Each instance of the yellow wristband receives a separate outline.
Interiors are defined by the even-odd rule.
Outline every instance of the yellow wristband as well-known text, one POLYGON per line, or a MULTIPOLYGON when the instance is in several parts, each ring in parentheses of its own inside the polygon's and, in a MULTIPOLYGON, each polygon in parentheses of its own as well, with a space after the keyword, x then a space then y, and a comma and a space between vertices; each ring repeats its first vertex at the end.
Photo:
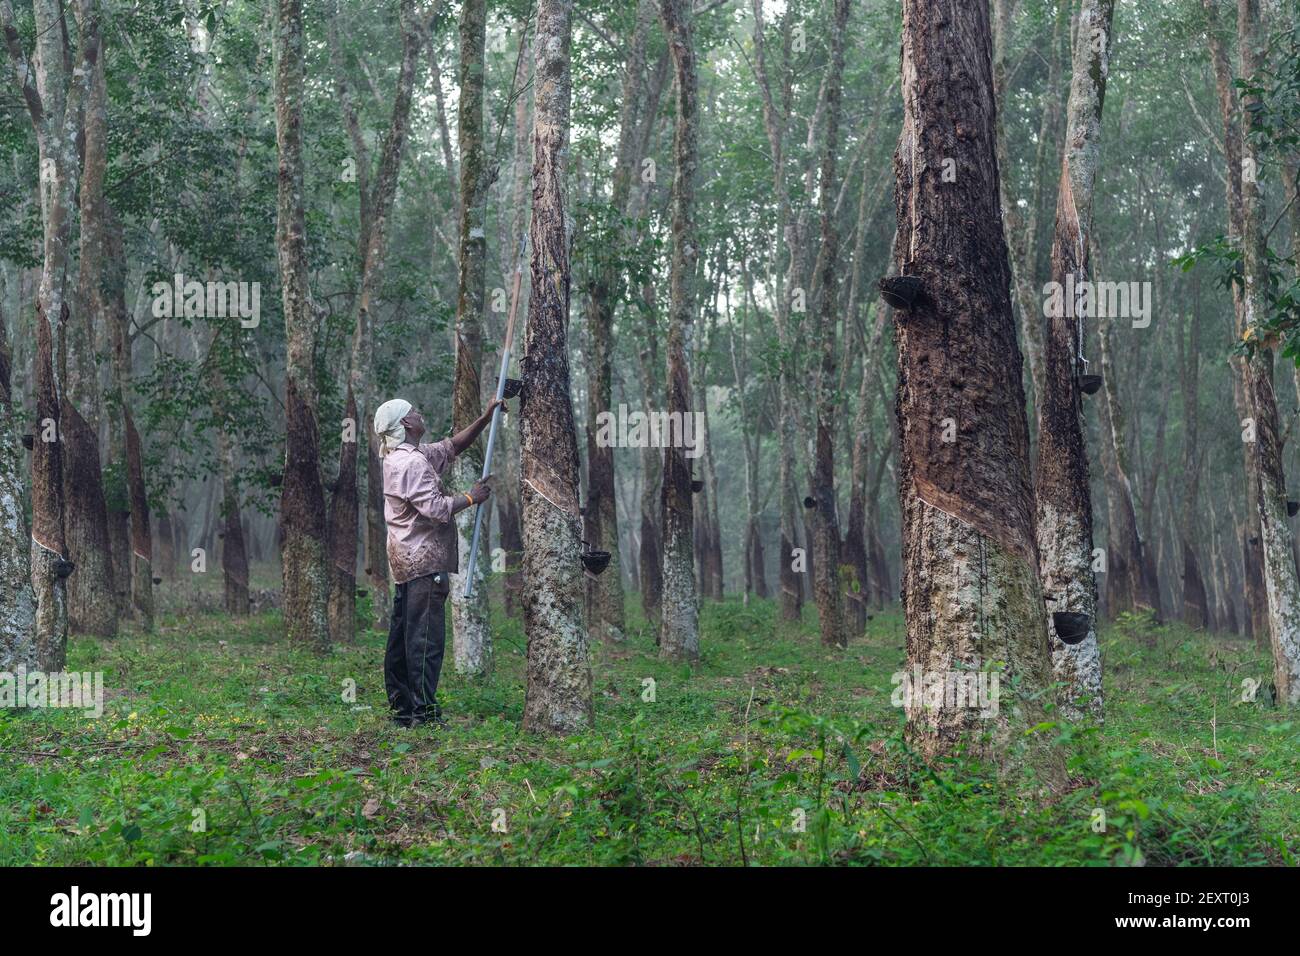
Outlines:
POLYGON ((468 501, 470 506, 472 506, 476 503, 469 492, 465 492, 465 496, 468 501))

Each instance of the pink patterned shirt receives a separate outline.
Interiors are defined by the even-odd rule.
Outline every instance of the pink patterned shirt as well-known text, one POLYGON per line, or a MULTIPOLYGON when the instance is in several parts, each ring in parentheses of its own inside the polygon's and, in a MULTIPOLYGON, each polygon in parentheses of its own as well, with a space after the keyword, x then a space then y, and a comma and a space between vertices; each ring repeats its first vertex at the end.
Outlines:
POLYGON ((387 553, 393 580, 399 584, 436 572, 458 572, 458 545, 453 513, 453 496, 445 492, 441 478, 457 454, 451 439, 447 438, 435 443, 418 445, 401 444, 384 458, 382 467, 385 517, 388 530, 387 553))

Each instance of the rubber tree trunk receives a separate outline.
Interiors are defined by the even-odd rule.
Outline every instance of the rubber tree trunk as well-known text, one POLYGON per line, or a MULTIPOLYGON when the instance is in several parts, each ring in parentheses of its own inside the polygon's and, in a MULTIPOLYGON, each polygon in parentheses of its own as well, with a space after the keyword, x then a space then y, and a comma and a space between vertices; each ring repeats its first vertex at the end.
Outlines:
POLYGON ((302 132, 304 85, 304 45, 302 0, 278 0, 278 18, 274 37, 275 65, 275 108, 278 161, 277 204, 277 245, 286 335, 286 454, 281 505, 284 540, 282 548, 283 614, 288 640, 326 652, 330 642, 327 615, 329 581, 326 562, 325 501, 319 466, 320 447, 313 359, 315 350, 316 326, 308 282, 302 132))
POLYGON ((105 472, 111 479, 106 482, 106 496, 109 512, 109 534, 119 618, 130 621, 134 613, 131 599, 133 559, 130 526, 130 496, 124 416, 128 401, 121 382, 130 378, 129 362, 124 375, 118 366, 118 338, 127 333, 123 325, 126 315, 124 280, 126 268, 121 243, 120 224, 110 215, 107 228, 106 249, 103 277, 104 327, 110 356, 108 392, 124 412, 108 417, 109 459, 105 472))
POLYGON ((1034 177, 1028 201, 1028 218, 1022 216, 1015 194, 1008 189, 1010 162, 1005 129, 1005 99, 1013 69, 1010 60, 1013 15, 1020 0, 993 0, 993 72, 999 121, 997 133, 997 159, 1002 175, 1000 198, 1005 227, 1011 249, 1011 262, 1014 297, 1019 314, 1021 338, 1033 388, 1033 404, 1037 409, 1044 386, 1044 365, 1045 333, 1042 313, 1035 295, 1033 278, 1037 268, 1039 219, 1048 178, 1049 152, 1057 141, 1056 130, 1061 110, 1059 88, 1062 63, 1061 38, 1066 33, 1074 4, 1059 1, 1047 60, 1048 70, 1044 86, 1035 160, 1033 166, 1034 177))
POLYGON ((367 444, 366 519, 366 562, 365 573, 369 582, 372 601, 372 620, 374 629, 382 630, 387 627, 391 610, 391 596, 386 546, 387 538, 387 529, 384 517, 382 477, 382 466, 373 434, 367 444))
MULTIPOLYGON (((660 506, 663 457, 660 449, 644 447, 641 454, 643 476, 640 506, 639 551, 640 589, 643 612, 658 640, 663 583, 661 549, 660 506)), ((658 392, 658 377, 656 371, 659 361, 657 343, 659 332, 657 318, 655 286, 648 282, 642 295, 647 304, 644 333, 638 353, 643 400, 648 403, 658 392)))
POLYGON ((35 51, 29 62, 10 2, 0 3, 0 24, 11 67, 9 72, 29 113, 37 143, 42 229, 42 265, 36 303, 35 399, 37 422, 32 459, 31 492, 30 579, 36 601, 34 651, 37 668, 49 672, 63 670, 68 631, 66 578, 71 568, 66 547, 63 472, 64 453, 60 417, 65 401, 55 359, 71 309, 64 293, 70 259, 71 228, 81 164, 78 142, 85 86, 99 52, 99 6, 92 0, 79 0, 73 20, 66 20, 64 7, 53 0, 34 0, 35 51), (79 27, 75 54, 66 48, 74 23, 79 27))
MULTIPOLYGON (((1291 707, 1300 704, 1300 582, 1293 554, 1292 532, 1287 519, 1287 499, 1271 349, 1258 349, 1246 362, 1246 380, 1251 410, 1255 419, 1255 441, 1252 446, 1258 479, 1257 505, 1260 521, 1269 628, 1277 700, 1291 707)), ((1242 240, 1244 320, 1247 331, 1265 320, 1268 312, 1267 287, 1270 281, 1264 200, 1255 176, 1242 176, 1242 240)), ((1238 0, 1238 36, 1242 77, 1249 83, 1257 82, 1259 67, 1259 0, 1238 0)), ((1247 92, 1242 99, 1243 163, 1259 169, 1253 133, 1259 124, 1257 95, 1247 92)))
MULTIPOLYGON (((488 182, 483 142, 484 64, 486 36, 486 0, 467 0, 462 7, 459 29, 460 38, 458 130, 460 149, 460 216, 455 361, 453 389, 453 428, 458 431, 470 425, 480 415, 484 390, 480 372, 483 364, 483 321, 486 281, 486 195, 488 182)), ((466 508, 456 516, 460 573, 452 577, 453 658, 456 672, 475 676, 489 673, 493 661, 487 589, 484 579, 487 534, 482 535, 472 595, 465 594, 477 508, 466 508)), ((458 488, 469 488, 481 476, 483 460, 482 446, 476 445, 454 460, 453 478, 458 488)))
MULTIPOLYGON (((1200 279, 1193 275, 1193 308, 1186 316, 1186 329, 1178 332, 1178 349, 1184 428, 1181 499, 1177 517, 1182 561, 1183 608, 1182 619, 1188 626, 1198 629, 1209 629, 1213 624, 1207 590, 1196 546, 1197 529, 1202 526, 1203 517, 1199 507, 1201 462, 1199 446, 1199 401, 1198 390, 1200 351, 1200 279)), ((1215 525, 1211 524, 1211 542, 1215 525)))
MULTIPOLYGON (((522 566, 523 544, 519 493, 520 477, 519 472, 520 462, 519 433, 516 427, 504 427, 498 430, 498 459, 501 465, 494 492, 501 547, 505 553, 504 602, 506 615, 514 619, 522 615, 524 599, 522 566)), ((528 224, 531 163, 531 96, 518 96, 514 108, 514 150, 512 161, 511 205, 513 212, 499 245, 506 255, 502 265, 502 274, 507 276, 515 264, 516 242, 528 224)), ((522 91, 531 83, 533 57, 520 53, 514 87, 522 91)), ((520 309, 526 310, 527 284, 520 286, 520 309)), ((504 336, 505 324, 504 319, 494 333, 504 336)), ((506 306, 503 295, 501 308, 495 314, 504 314, 506 306)), ((516 332, 516 345, 522 336, 516 332)))
POLYGON ((813 510, 814 588, 822 644, 834 647, 847 647, 848 639, 843 610, 843 583, 841 579, 840 532, 834 475, 835 467, 834 442, 836 419, 839 341, 835 331, 838 302, 839 238, 834 209, 835 183, 844 59, 844 45, 850 0, 836 0, 831 40, 831 62, 826 84, 825 115, 826 128, 820 171, 819 191, 821 210, 820 290, 817 300, 816 337, 820 342, 820 368, 818 376, 815 448, 812 491, 816 504, 813 510))
MULTIPOLYGON (((674 174, 672 190, 669 330, 667 345, 667 413, 687 415, 693 410, 688 353, 691 348, 696 305, 694 284, 698 252, 694 216, 694 195, 698 148, 697 75, 690 20, 691 10, 686 0, 661 0, 660 11, 673 62, 675 114, 674 174)), ((684 448, 669 446, 664 449, 664 470, 661 495, 663 538, 663 590, 660 629, 660 654, 664 659, 694 661, 699 657, 698 605, 694 564, 691 462, 684 448)))
POLYGON ((345 391, 344 418, 344 450, 340 453, 339 466, 326 520, 327 559, 330 583, 328 596, 327 617, 331 643, 348 644, 354 642, 356 606, 356 565, 359 509, 358 490, 358 447, 366 431, 352 387, 350 382, 345 391))
MULTIPOLYGON (((1106 474, 1108 501, 1108 543, 1106 553, 1106 579, 1109 612, 1113 617, 1125 612, 1147 612, 1159 618, 1159 595, 1154 581, 1148 575, 1135 505, 1127 447, 1125 412, 1120 400, 1118 374, 1114 360, 1110 317, 1104 317, 1099 324, 1100 365, 1103 382, 1102 398, 1104 405, 1101 416, 1104 446, 1101 457, 1106 474)), ((1155 637, 1152 633, 1143 639, 1152 646, 1155 637)))
POLYGON ((36 603, 30 575, 30 532, 23 500, 23 471, 25 466, 20 424, 11 397, 11 355, 4 315, 0 311, 0 596, 0 671, 12 673, 21 665, 29 669, 38 669, 35 640, 36 603))
POLYGON ((536 26, 531 239, 531 285, 523 364, 524 387, 521 397, 522 474, 521 485, 525 591, 524 619, 527 644, 526 684, 523 727, 526 731, 563 734, 586 729, 593 720, 592 684, 585 617, 584 573, 580 558, 579 463, 571 400, 567 336, 571 278, 566 221, 565 162, 568 153, 571 92, 570 51, 572 28, 572 0, 539 0, 536 26))
POLYGON ((239 493, 235 480, 235 463, 233 445, 223 433, 218 440, 221 459, 221 481, 222 545, 221 562, 223 575, 224 606, 227 613, 236 616, 247 616, 250 610, 249 587, 249 565, 243 526, 241 521, 239 493))
POLYGON ((707 548, 704 553, 709 569, 710 586, 707 595, 711 600, 722 601, 725 596, 725 575, 719 507, 720 499, 718 478, 712 444, 706 440, 710 432, 707 402, 702 394, 697 415, 702 425, 702 439, 704 450, 701 460, 704 466, 704 478, 707 494, 703 502, 703 518, 708 530, 707 548))
POLYGON ((744 601, 747 605, 752 594, 766 600, 767 590, 759 511, 758 486, 761 452, 761 437, 753 417, 746 389, 749 366, 747 358, 749 305, 752 299, 752 281, 746 261, 742 258, 742 299, 740 313, 740 347, 738 350, 735 326, 729 326, 729 348, 733 374, 733 383, 739 407, 745 472, 745 532, 742 562, 744 569, 744 601))
MULTIPOLYGON (((617 519, 614 447, 597 442, 595 424, 600 414, 612 411, 613 320, 623 287, 615 254, 600 258, 589 286, 588 314, 591 337, 591 381, 588 393, 587 467, 587 498, 584 515, 584 535, 592 548, 611 552, 610 565, 602 575, 587 578, 587 594, 591 632, 598 638, 614 643, 624 640, 624 600, 617 519)), ((619 129, 609 206, 617 217, 627 216, 631 185, 638 159, 636 151, 639 116, 646 87, 646 49, 650 27, 654 20, 654 0, 639 0, 633 33, 628 46, 619 106, 619 129)), ((630 229, 620 229, 620 246, 630 238, 630 229)))
MULTIPOLYGON (((1088 714, 1100 720, 1103 713, 1101 661, 1096 633, 1097 589, 1093 569, 1092 507, 1078 376, 1083 372, 1083 324, 1090 316, 1076 314, 1075 303, 1058 300, 1062 306, 1049 315, 1044 346, 1042 388, 1039 394, 1038 465, 1036 472, 1037 537, 1040 574, 1046 602, 1049 642, 1061 711, 1072 717, 1088 714), (1065 644, 1056 630, 1055 613, 1083 614, 1088 622, 1084 639, 1065 644)), ((1090 280, 1094 193, 1100 161, 1100 134, 1109 63, 1114 0, 1083 0, 1080 9, 1066 122, 1066 136, 1051 253, 1052 281, 1061 289, 1090 280)))
MULTIPOLYGON (((107 324, 112 355, 112 387, 119 410, 125 473, 126 509, 129 520, 129 568, 120 585, 123 589, 129 588, 129 604, 136 622, 147 632, 154 627, 153 554, 149 500, 144 478, 143 448, 131 408, 129 389, 132 373, 132 347, 125 293, 126 266, 121 223, 114 217, 110 228, 109 255, 111 266, 107 271, 110 307, 107 324)), ((170 546, 171 525, 160 526, 160 533, 170 546)), ((174 551, 169 571, 169 576, 174 576, 174 551)))
MULTIPOLYGON (((1241 119, 1231 66, 1223 43, 1218 34, 1218 4, 1213 0, 1203 0, 1206 22, 1206 34, 1221 120, 1224 126, 1223 145, 1226 177, 1226 199, 1229 235, 1241 237, 1243 233, 1243 152, 1241 119)), ((1242 449, 1247 506, 1245 531, 1241 536, 1246 595, 1243 618, 1258 647, 1264 646, 1271 640, 1259 511, 1257 504, 1259 497, 1258 459, 1247 442, 1242 441, 1242 449)), ((1241 420, 1253 417, 1249 393, 1248 374, 1243 357, 1233 357, 1230 361, 1233 377, 1234 399, 1241 420)), ((1235 282, 1232 286, 1236 337, 1240 339, 1246 331, 1246 304, 1241 285, 1235 282)))
POLYGON ((896 403, 901 445, 900 504, 903 517, 903 591, 908 669, 947 680, 956 671, 1001 669, 998 713, 967 706, 956 694, 931 709, 916 694, 906 697, 908 737, 924 755, 950 754, 964 747, 1008 765, 1028 760, 1049 789, 1064 785, 1064 761, 1041 735, 1023 733, 1044 717, 1038 694, 1049 686, 1051 672, 1043 597, 1039 581, 1021 361, 1011 304, 1009 265, 999 209, 988 5, 904 0, 902 56, 903 126, 894 160, 899 259, 904 274, 919 277, 923 292, 909 311, 896 313, 899 383, 896 403), (960 172, 955 182, 942 182, 943 158, 951 157, 960 172))
MULTIPOLYGON (((68 384, 62 407, 63 472, 67 547, 77 572, 67 579, 69 628, 77 632, 109 639, 117 634, 118 601, 113 572, 107 508, 99 449, 99 401, 98 366, 94 359, 95 330, 106 310, 103 296, 106 236, 104 184, 107 154, 106 101, 104 67, 97 33, 84 38, 87 69, 83 118, 83 171, 80 194, 80 271, 76 313, 65 328, 61 349, 61 376, 68 384)), ((97 31, 97 21, 92 19, 90 26, 97 31)))
MULTIPOLYGON (((795 281, 799 275, 800 231, 795 221, 786 180, 785 137, 788 118, 778 106, 769 75, 764 37, 764 0, 753 0, 753 22, 754 66, 763 100, 763 118, 772 158, 773 184, 777 217, 773 264, 779 271, 781 251, 788 250, 789 258, 784 285, 778 275, 776 325, 782 356, 777 368, 778 440, 778 507, 780 516, 779 595, 780 618, 790 623, 802 618, 803 580, 809 564, 807 553, 798 554, 799 497, 795 489, 794 472, 796 454, 794 404, 799 399, 791 365, 796 346, 791 317, 795 281)), ((788 43, 790 16, 783 26, 788 43)))

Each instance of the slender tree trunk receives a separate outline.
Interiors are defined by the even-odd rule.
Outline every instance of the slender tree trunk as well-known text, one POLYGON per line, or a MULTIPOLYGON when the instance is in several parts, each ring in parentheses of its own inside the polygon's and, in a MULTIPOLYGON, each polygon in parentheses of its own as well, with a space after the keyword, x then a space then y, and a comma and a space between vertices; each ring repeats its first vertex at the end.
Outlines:
POLYGON ((359 507, 358 484, 358 447, 366 431, 364 421, 359 416, 358 403, 350 382, 344 396, 343 448, 339 458, 339 467, 330 501, 326 524, 327 555, 329 582, 327 617, 331 643, 351 644, 355 637, 356 595, 356 565, 359 507))
MULTIPOLYGON (((126 261, 121 223, 114 217, 111 224, 109 239, 109 259, 112 264, 107 272, 109 299, 108 329, 112 356, 112 386, 120 413, 125 471, 126 511, 129 518, 129 570, 120 583, 124 588, 129 584, 129 603, 136 621, 148 632, 154 627, 153 572, 153 555, 149 499, 144 477, 143 449, 130 404, 129 385, 132 374, 132 346, 125 292, 126 261)), ((164 569, 174 578, 174 549, 164 551, 164 555, 170 555, 170 563, 164 560, 164 569)), ((171 524, 162 524, 159 532, 170 547, 171 524)))
MULTIPOLYGON (((691 349, 696 306, 694 282, 699 245, 695 234, 695 187, 698 127, 696 63, 690 24, 691 11, 688 0, 661 0, 660 11, 673 62, 676 117, 672 201, 669 331, 667 345, 667 407, 669 415, 693 412, 688 354, 691 349)), ((694 565, 692 481, 690 460, 682 447, 665 447, 662 485, 663 585, 660 636, 660 655, 671 660, 697 660, 699 655, 698 610, 694 565)))
MULTIPOLYGON (((764 0, 753 0, 754 40, 754 65, 763 101, 763 117, 772 157, 773 179, 777 213, 776 236, 772 257, 776 282, 776 326, 782 354, 777 368, 778 462, 778 504, 780 516, 780 547, 779 564, 780 618, 785 621, 801 620, 803 600, 803 574, 807 569, 809 554, 795 555, 798 544, 798 497, 795 487, 795 404, 798 400, 792 358, 796 347, 791 318, 791 309, 799 270, 801 234, 795 219, 785 178, 785 130, 788 118, 778 110, 769 75, 764 37, 764 0), (780 273, 782 250, 788 251, 789 262, 784 282, 780 273)), ((788 44, 791 16, 788 11, 784 27, 788 44)), ((817 122, 810 122, 810 132, 817 128, 817 122)))
POLYGON ((1020 320, 1020 331, 1033 388, 1033 404, 1037 409, 1044 386, 1044 364, 1045 334, 1042 314, 1035 296, 1033 277, 1038 267, 1038 240, 1040 210, 1042 206, 1049 151, 1054 148, 1060 111, 1061 39, 1066 30, 1074 3, 1059 1, 1049 50, 1048 69, 1033 169, 1034 179, 1030 192, 1027 221, 1022 215, 1015 198, 1007 189, 1010 165, 1005 132, 1005 102, 1011 71, 1009 61, 1013 16, 1020 0, 995 0, 993 16, 994 52, 993 70, 999 122, 997 133, 997 159, 1002 176, 1000 198, 1011 255, 1013 292, 1020 320))
POLYGON ((839 398, 835 391, 838 378, 838 346, 834 317, 838 302, 838 233, 833 206, 844 59, 844 45, 850 0, 835 0, 830 69, 826 89, 826 129, 819 188, 821 207, 820 291, 818 296, 816 336, 820 341, 820 367, 817 392, 816 430, 812 496, 816 500, 813 516, 814 586, 822 643, 829 646, 847 647, 848 638, 843 617, 843 586, 840 576, 840 531, 834 477, 835 408, 839 398))
MULTIPOLYGON (((639 554, 641 599, 643 611, 658 639, 663 586, 659 510, 663 469, 662 453, 657 448, 645 447, 641 453, 643 477, 640 514, 639 554)), ((647 403, 658 393, 657 370, 659 359, 657 345, 657 299, 655 287, 649 282, 642 293, 646 303, 644 335, 638 353, 643 400, 647 403)))
MULTIPOLYGON (((716 601, 725 600, 724 566, 719 509, 720 497, 712 443, 705 438, 701 439, 704 446, 703 460, 705 482, 708 493, 704 501, 704 520, 708 530, 708 540, 705 558, 709 568, 710 589, 706 592, 709 598, 716 601)), ((707 400, 701 395, 700 407, 697 413, 702 424, 702 436, 711 434, 710 430, 707 400)))
POLYGON ((235 479, 236 471, 234 449, 228 437, 223 434, 218 437, 218 451, 221 458, 221 513, 223 522, 221 559, 224 590, 224 606, 227 613, 236 616, 247 616, 250 610, 249 587, 249 565, 240 510, 240 500, 235 479))
MULTIPOLYGON (((1223 143, 1227 187, 1228 235, 1240 238, 1243 234, 1243 149, 1239 110, 1230 66, 1225 48, 1218 34, 1217 12, 1218 4, 1213 0, 1202 0, 1206 16, 1206 35, 1224 132, 1223 143)), ((1242 442, 1247 504, 1245 530, 1242 541, 1246 595, 1243 616, 1258 647, 1264 647, 1269 641, 1270 628, 1264 572, 1263 539, 1260 525, 1258 459, 1247 442, 1242 442)), ((1234 398, 1240 419, 1253 418, 1248 382, 1249 374, 1244 358, 1236 356, 1229 358, 1233 376, 1234 398)), ((1239 341, 1246 331, 1246 303, 1241 285, 1233 283, 1234 335, 1239 341)))
POLYGON ((747 606, 752 594, 766 599, 767 594, 760 528, 757 485, 761 451, 761 436, 756 434, 745 387, 749 367, 746 354, 751 279, 746 261, 742 258, 742 280, 744 287, 742 295, 740 326, 740 350, 738 351, 734 326, 729 325, 729 340, 734 386, 738 401, 741 426, 741 438, 745 459, 746 512, 744 550, 742 557, 744 572, 744 602, 747 606))
MULTIPOLYGON (((1036 470, 1037 534, 1040 573, 1047 607, 1050 649, 1063 712, 1075 716, 1085 712, 1100 719, 1103 710, 1100 654, 1096 637, 1097 593, 1092 567, 1092 509, 1079 384, 1082 363, 1084 315, 1076 315, 1075 302, 1062 295, 1048 320, 1042 386, 1039 396, 1038 465, 1036 470), (1063 642, 1054 623, 1056 613, 1083 614, 1087 620, 1087 634, 1081 641, 1063 642)), ((1072 85, 1067 110, 1066 135, 1051 256, 1053 281, 1060 290, 1089 280, 1093 222, 1093 197, 1099 165, 1101 121, 1108 73, 1114 0, 1083 0, 1074 52, 1072 85)))
POLYGON ((593 719, 592 683, 585 618, 583 572, 580 560, 579 463, 571 400, 567 337, 571 275, 569 258, 564 164, 568 153, 571 91, 570 52, 572 21, 572 0, 539 0, 537 18, 531 240, 531 288, 523 369, 525 386, 521 398, 522 468, 521 494, 526 592, 524 614, 527 649, 526 691, 523 726, 529 732, 571 733, 588 727, 593 719))
POLYGON ((283 615, 289 640, 323 651, 331 644, 327 616, 329 581, 326 560, 325 501, 319 466, 320 446, 313 358, 315 350, 316 325, 308 282, 302 132, 304 85, 304 41, 302 0, 278 0, 278 18, 274 37, 276 122, 278 159, 277 244, 286 334, 286 456, 282 488, 281 513, 283 524, 283 615))
POLYGON ((1188 329, 1179 331, 1178 346, 1184 429, 1181 500, 1178 512, 1178 531, 1182 556, 1183 620, 1189 627, 1207 629, 1213 626, 1206 587, 1196 549, 1197 531, 1203 520, 1198 506, 1201 464, 1199 446, 1199 403, 1198 390, 1200 351, 1200 282, 1193 276, 1193 307, 1186 320, 1188 329))
MULTIPOLYGON (((391 609, 389 573, 386 548, 387 528, 384 516, 383 500, 382 466, 373 435, 367 443, 366 522, 366 574, 370 584, 370 593, 372 597, 373 626, 381 632, 387 624, 391 609)), ((364 427, 364 422, 358 422, 359 426, 364 427)))
MULTIPOLYGON (((458 141, 460 148, 460 221, 456 326, 456 368, 453 386, 453 427, 459 431, 472 423, 481 412, 484 389, 480 371, 483 365, 483 319, 486 283, 486 194, 489 181, 485 164, 483 135, 484 63, 486 36, 486 0, 467 0, 462 7, 459 29, 460 35, 458 141)), ((487 590, 484 581, 482 553, 476 564, 473 594, 465 596, 476 509, 467 508, 456 516, 460 573, 453 576, 451 601, 454 638, 454 664, 458 673, 478 676, 489 672, 493 661, 487 590)), ((456 458, 452 473, 458 487, 468 488, 481 476, 483 461, 481 446, 476 446, 456 458)))
MULTIPOLYGON (((493 497, 496 505, 501 547, 505 553, 504 600, 507 617, 522 616, 524 602, 522 565, 523 545, 519 491, 519 439, 517 429, 502 427, 497 436, 501 464, 500 479, 495 483, 493 497)), ((510 229, 500 245, 505 254, 502 269, 504 275, 516 265, 515 258, 518 254, 514 243, 527 227, 529 208, 529 181, 531 173, 531 98, 522 95, 517 98, 514 109, 514 147, 510 229)), ((520 50, 514 87, 521 91, 528 86, 533 66, 532 56, 520 50)), ((520 288, 520 309, 527 309, 524 300, 529 292, 525 283, 520 288)), ((526 34, 528 23, 522 22, 519 29, 526 34)), ((503 324, 497 334, 505 334, 503 324)))
MULTIPOLYGON (((591 331, 591 382, 588 392, 587 462, 588 466, 587 495, 584 518, 586 539, 592 548, 611 552, 610 565, 602 575, 587 578, 587 593, 590 625, 593 635, 610 642, 622 642, 625 633, 624 606, 615 491, 614 447, 602 447, 595 441, 597 416, 611 411, 612 395, 613 319, 623 286, 614 254, 600 260, 589 285, 589 323, 591 331)), ((654 0, 639 0, 633 34, 629 43, 620 100, 619 138, 616 147, 610 206, 618 217, 627 215, 633 175, 637 162, 636 150, 641 104, 646 87, 646 46, 654 15, 654 0)), ((630 230, 620 228, 620 245, 630 239, 630 230)))
MULTIPOLYGON (((1271 350, 1260 348, 1246 361, 1246 380, 1250 406, 1255 422, 1255 441, 1250 450, 1255 457, 1258 484, 1256 505, 1260 521, 1270 640, 1274 663, 1274 681, 1279 701, 1291 706, 1300 705, 1300 584, 1292 548, 1292 533, 1286 515, 1287 500, 1278 415, 1273 379, 1273 358, 1271 350)), ((1244 321, 1246 330, 1265 320, 1268 307, 1265 289, 1269 282, 1267 240, 1264 201, 1255 175, 1242 176, 1242 240, 1244 321)), ((1259 0, 1238 0, 1238 34, 1242 76, 1248 84, 1259 81, 1259 0)), ((1256 111, 1258 97, 1248 92, 1242 97, 1243 162, 1253 169, 1260 169, 1253 134, 1259 122, 1256 111)))
POLYGON ((1008 257, 999 209, 988 5, 904 0, 902 56, 904 122, 894 160, 899 259, 904 274, 919 277, 923 292, 909 311, 896 313, 899 379, 897 409, 901 443, 900 505, 904 521, 904 598, 909 669, 947 677, 955 669, 986 671, 1000 663, 1000 709, 985 722, 978 707, 928 706, 919 694, 906 697, 908 736, 925 755, 947 754, 968 745, 1005 763, 1020 762, 1022 742, 1045 787, 1064 785, 1064 763, 1040 735, 1024 735, 1044 714, 1037 696, 1052 680, 1043 598, 1039 580, 1021 362, 1011 305, 1008 257), (959 172, 956 182, 942 182, 943 158, 952 157, 959 172))
MULTIPOLYGON (((1144 570, 1143 543, 1140 539, 1128 458, 1124 411, 1118 395, 1118 374, 1115 366, 1111 341, 1111 319, 1105 316, 1099 323, 1100 362, 1103 381, 1103 467, 1107 472, 1109 518, 1106 566, 1109 611, 1114 617, 1124 612, 1145 610, 1159 617, 1159 596, 1151 592, 1149 579, 1144 570)), ((1145 640, 1154 643, 1154 635, 1148 635, 1145 640)))

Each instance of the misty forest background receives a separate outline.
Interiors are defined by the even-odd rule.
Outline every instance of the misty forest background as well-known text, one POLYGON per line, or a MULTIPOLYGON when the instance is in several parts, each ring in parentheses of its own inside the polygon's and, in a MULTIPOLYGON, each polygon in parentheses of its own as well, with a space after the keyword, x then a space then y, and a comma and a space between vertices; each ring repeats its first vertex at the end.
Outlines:
MULTIPOLYGON (((1294 709, 1300 701, 1299 445, 1300 389, 1300 13, 1294 0, 1000 0, 956 5, 929 0, 0 0, 0 668, 105 670, 106 715, 0 710, 0 862, 1043 863, 1294 864, 1300 833, 1294 709), (403 396, 425 414, 433 440, 473 420, 493 393, 517 270, 521 276, 512 374, 525 382, 499 433, 477 597, 451 601, 442 695, 448 730, 406 735, 386 724, 380 663, 391 601, 371 418, 379 402, 403 396), (1000 670, 1002 714, 891 702, 898 670, 1000 670), (700 415, 703 451, 598 445, 597 415, 618 408, 700 415), (1150 318, 1046 316, 1044 284, 1069 278, 1150 284, 1150 318), (259 284, 259 321, 156 309, 154 287, 184 281, 259 284), (916 302, 882 297, 879 279, 919 276, 916 302), (613 555, 598 577, 579 561, 587 548, 613 555)), ((482 443, 454 467, 451 486, 464 491, 482 468, 482 443)), ((459 516, 464 569, 473 511, 459 516)))

